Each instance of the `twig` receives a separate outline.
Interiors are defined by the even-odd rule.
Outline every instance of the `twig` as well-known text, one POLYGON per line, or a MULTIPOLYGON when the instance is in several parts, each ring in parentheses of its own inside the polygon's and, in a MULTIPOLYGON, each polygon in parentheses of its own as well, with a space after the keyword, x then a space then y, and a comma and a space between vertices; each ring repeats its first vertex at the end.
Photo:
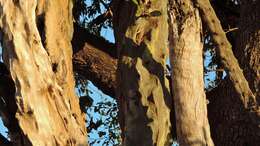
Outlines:
POLYGON ((224 32, 227 33, 238 30, 240 28, 235 27, 237 28, 231 28, 224 32))
POLYGON ((6 138, 1 134, 0 135, 0 145, 3 146, 12 146, 12 143, 6 138))

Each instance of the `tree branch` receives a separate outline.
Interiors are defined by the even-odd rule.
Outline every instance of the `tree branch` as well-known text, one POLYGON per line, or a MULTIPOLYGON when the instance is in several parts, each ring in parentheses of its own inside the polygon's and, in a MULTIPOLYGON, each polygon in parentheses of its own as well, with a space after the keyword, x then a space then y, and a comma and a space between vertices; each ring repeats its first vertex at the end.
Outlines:
POLYGON ((116 48, 115 44, 109 42, 103 38, 90 33, 84 28, 80 26, 75 23, 74 26, 74 32, 72 42, 73 48, 73 52, 74 54, 83 49, 83 48, 86 42, 87 43, 93 46, 95 49, 100 50, 107 54, 111 57, 113 58, 117 58, 116 48))
POLYGON ((98 16, 92 21, 91 20, 90 26, 97 25, 98 25, 105 22, 107 20, 111 18, 112 18, 112 12, 110 8, 108 8, 108 10, 104 13, 98 16))
POLYGON ((97 49, 91 45, 87 43, 85 43, 85 45, 83 49, 75 54, 74 54, 73 58, 73 62, 74 70, 80 75, 91 81, 100 89, 106 94, 111 95, 109 96, 115 97, 115 93, 114 91, 116 87, 116 79, 115 75, 116 75, 117 60, 109 56, 105 53, 97 49))
POLYGON ((114 44, 110 43, 102 38, 89 33, 85 29, 75 25, 74 37, 72 41, 74 54, 73 57, 73 61, 74 71, 80 75, 91 81, 100 89, 106 94, 112 97, 115 97, 116 81, 116 70, 117 66, 116 51, 114 44))
POLYGON ((3 146, 12 146, 12 143, 6 138, 1 134, 0 135, 0 145, 3 146))
POLYGON ((250 89, 247 81, 244 76, 242 71, 239 66, 238 62, 234 55, 232 51, 232 47, 228 40, 224 31, 223 30, 219 20, 218 19, 209 1, 207 0, 196 0, 195 3, 196 5, 199 9, 201 13, 202 19, 208 28, 212 35, 213 40, 218 47, 217 48, 217 52, 220 57, 222 62, 229 74, 229 76, 235 88, 237 93, 239 94, 240 98, 243 103, 245 108, 248 109, 255 108, 257 104, 256 101, 255 97, 252 93, 250 89))

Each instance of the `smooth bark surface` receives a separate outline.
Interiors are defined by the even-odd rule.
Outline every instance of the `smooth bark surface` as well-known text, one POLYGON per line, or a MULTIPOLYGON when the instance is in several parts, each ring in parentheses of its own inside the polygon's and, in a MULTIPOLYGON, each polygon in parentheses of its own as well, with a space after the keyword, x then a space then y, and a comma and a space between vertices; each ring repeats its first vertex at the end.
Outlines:
POLYGON ((11 132, 11 139, 15 146, 24 145, 46 146, 65 145, 86 145, 86 133, 84 116, 80 110, 78 99, 74 92, 74 80, 72 70, 72 50, 70 42, 72 38, 73 29, 72 16, 72 1, 68 0, 64 0, 46 1, 42 0, 38 1, 12 1, 0 0, 0 25, 3 35, 4 61, 10 70, 13 79, 15 84, 16 90, 14 101, 17 105, 16 118, 19 122, 20 133, 11 132))
POLYGON ((180 1, 176 0, 169 0, 169 26, 170 60, 172 67, 172 87, 173 97, 175 109, 177 133, 177 139, 178 143, 182 146, 214 146, 210 133, 210 129, 207 117, 207 105, 206 97, 204 92, 203 71, 203 60, 202 56, 203 48, 203 43, 201 34, 202 32, 202 25, 198 9, 194 8, 192 2, 189 0, 180 1))
POLYGON ((117 95, 119 99, 120 107, 120 116, 122 132, 124 133, 123 138, 123 144, 127 146, 162 146, 170 144, 170 139, 171 125, 170 116, 171 102, 167 79, 165 77, 165 64, 167 56, 167 39, 168 35, 167 22, 167 1, 132 1, 119 0, 114 1, 113 14, 113 21, 118 51, 118 70, 117 74, 118 78, 118 86, 117 95))

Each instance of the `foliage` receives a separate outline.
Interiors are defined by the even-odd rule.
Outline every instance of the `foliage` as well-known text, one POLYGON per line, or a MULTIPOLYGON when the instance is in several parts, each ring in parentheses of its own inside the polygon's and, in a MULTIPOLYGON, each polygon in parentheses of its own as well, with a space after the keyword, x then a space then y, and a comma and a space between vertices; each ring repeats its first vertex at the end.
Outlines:
POLYGON ((110 28, 112 27, 112 23, 111 19, 106 19, 101 23, 95 24, 97 23, 93 23, 97 17, 103 14, 107 11, 108 11, 110 7, 109 5, 111 1, 112 0, 74 0, 74 7, 73 12, 74 18, 76 22, 77 23, 84 27, 90 32, 99 36, 101 36, 100 35, 102 28, 110 28))
POLYGON ((88 125, 89 125, 87 129, 89 133, 96 133, 100 137, 98 138, 90 138, 89 141, 90 145, 102 143, 102 145, 119 145, 120 143, 120 128, 118 122, 117 116, 118 108, 116 102, 112 102, 106 99, 105 101, 99 102, 95 105, 92 106, 87 109, 87 116, 88 122, 87 120, 88 125), (99 118, 92 116, 91 113, 95 113, 100 115, 100 117, 99 118))

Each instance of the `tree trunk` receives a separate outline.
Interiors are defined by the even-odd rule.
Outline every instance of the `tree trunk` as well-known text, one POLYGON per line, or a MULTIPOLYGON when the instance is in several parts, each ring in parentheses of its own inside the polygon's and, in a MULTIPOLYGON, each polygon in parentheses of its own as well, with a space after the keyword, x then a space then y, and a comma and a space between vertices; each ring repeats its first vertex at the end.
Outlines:
POLYGON ((15 97, 11 100, 17 104, 16 115, 9 115, 9 121, 5 121, 6 126, 12 120, 17 119, 19 124, 19 129, 15 131, 9 129, 12 142, 17 146, 22 145, 48 146, 63 145, 86 145, 86 133, 84 116, 80 110, 78 99, 74 91, 74 81, 72 69, 72 50, 70 42, 72 38, 73 29, 72 16, 72 0, 63 0, 47 1, 43 0, 35 1, 12 1, 0 0, 0 25, 3 36, 4 61, 10 70, 12 78, 14 81, 16 89, 15 97))
POLYGON ((180 1, 176 0, 170 0, 169 7, 169 27, 170 59, 172 67, 172 85, 173 97, 175 109, 177 133, 177 140, 181 146, 214 146, 210 133, 210 129, 207 117, 207 113, 206 98, 204 91, 203 72, 203 60, 202 55, 203 51, 202 30, 202 25, 198 9, 194 8, 192 2, 189 0, 180 1))
POLYGON ((237 48, 234 49, 234 53, 238 59, 240 65, 244 72, 246 78, 252 91, 256 97, 256 98, 259 104, 260 102, 260 49, 260 1, 258 1, 250 0, 246 2, 242 1, 241 8, 241 15, 239 27, 239 32, 237 40, 237 45, 236 43, 237 48))
POLYGON ((123 137, 123 144, 127 146, 162 146, 170 144, 171 121, 170 120, 170 109, 172 108, 168 84, 164 74, 165 70, 165 64, 167 56, 167 39, 168 35, 167 22, 167 1, 138 1, 132 0, 128 1, 122 0, 118 0, 113 2, 113 10, 114 12, 113 21, 118 51, 118 69, 117 73, 118 79, 118 88, 117 95, 120 101, 120 117, 122 132, 126 134, 123 137))
MULTIPOLYGON (((252 115, 249 115, 247 110, 243 108, 243 103, 239 100, 239 96, 233 87, 231 82, 227 77, 217 88, 213 90, 207 95, 210 101, 209 108, 209 116, 210 122, 212 129, 212 136, 217 146, 258 146, 260 142, 260 121, 259 117, 252 117, 252 115)), ((241 15, 237 40, 236 48, 233 49, 235 55, 238 59, 240 65, 249 84, 251 90, 255 96, 259 104, 259 70, 260 42, 260 29, 259 25, 260 21, 260 1, 255 1, 251 0, 246 2, 242 2, 241 9, 241 15)), ((260 111, 256 109, 255 113, 260 116, 260 111)))

